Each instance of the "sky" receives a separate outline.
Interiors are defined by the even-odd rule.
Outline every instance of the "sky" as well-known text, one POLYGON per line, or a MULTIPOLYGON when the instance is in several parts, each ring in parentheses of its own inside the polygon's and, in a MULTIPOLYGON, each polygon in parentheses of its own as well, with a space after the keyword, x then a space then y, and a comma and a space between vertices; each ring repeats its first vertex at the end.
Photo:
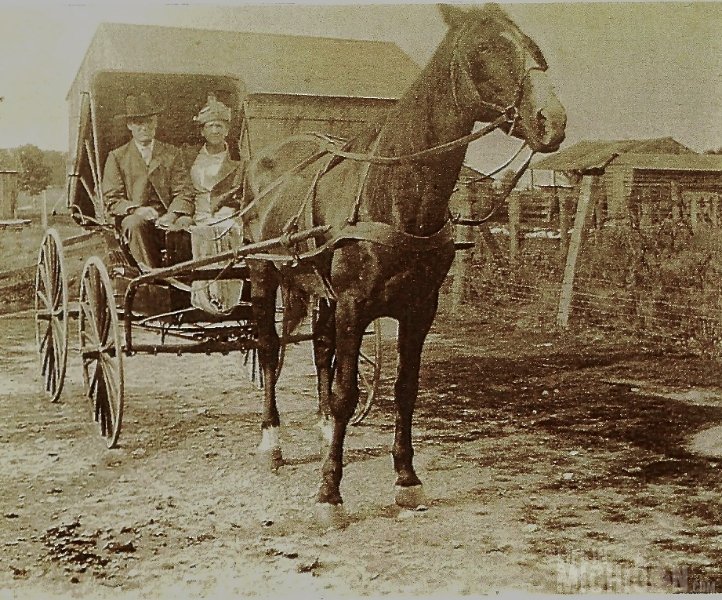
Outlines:
MULTIPOLYGON (((567 146, 584 139, 632 139, 670 136, 698 151, 722 147, 722 20, 722 2, 562 3, 541 2, 524 4, 504 3, 508 14, 541 46, 550 67, 549 74, 568 113, 567 146)), ((434 4, 268 4, 262 5, 205 3, 163 4, 159 2, 117 3, 0 2, 0 114, 0 149, 31 143, 45 149, 67 150, 69 125, 65 97, 99 22, 121 22, 394 41, 417 63, 424 65, 444 35, 446 29, 434 4)))

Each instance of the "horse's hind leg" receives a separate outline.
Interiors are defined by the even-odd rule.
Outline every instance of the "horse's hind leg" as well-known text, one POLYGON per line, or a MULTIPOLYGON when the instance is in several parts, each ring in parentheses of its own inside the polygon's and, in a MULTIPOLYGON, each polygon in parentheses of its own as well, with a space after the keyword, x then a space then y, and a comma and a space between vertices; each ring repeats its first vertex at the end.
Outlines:
POLYGON ((280 344, 275 326, 276 294, 279 282, 277 273, 269 264, 258 261, 248 261, 251 278, 251 297, 254 318, 257 328, 257 350, 264 383, 264 397, 262 421, 262 438, 258 448, 258 456, 260 461, 275 470, 282 464, 282 454, 280 442, 280 419, 276 402, 276 373, 278 365, 280 344))
POLYGON ((396 503, 401 506, 414 508, 423 503, 424 499, 422 484, 413 467, 412 422, 418 391, 420 363, 423 345, 434 318, 437 304, 437 296, 431 301, 408 312, 408 316, 399 320, 398 337, 399 362, 395 390, 396 417, 394 442, 392 452, 397 477, 396 484, 396 503))
POLYGON ((318 413, 321 432, 326 445, 330 444, 332 433, 332 425, 330 407, 330 399, 333 376, 332 364, 335 348, 335 324, 333 308, 326 299, 320 299, 317 317, 315 322, 313 343, 314 359, 317 376, 318 413))

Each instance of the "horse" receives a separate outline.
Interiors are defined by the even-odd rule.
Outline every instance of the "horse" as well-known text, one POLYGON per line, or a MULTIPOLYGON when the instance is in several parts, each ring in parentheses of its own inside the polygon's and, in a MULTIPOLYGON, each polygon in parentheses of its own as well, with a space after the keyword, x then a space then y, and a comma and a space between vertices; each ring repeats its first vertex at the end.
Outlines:
POLYGON ((341 148, 336 140, 314 135, 315 143, 309 141, 308 160, 288 171, 288 147, 304 142, 299 137, 258 153, 248 165, 250 197, 243 219, 252 239, 259 241, 309 227, 323 227, 323 231, 301 249, 287 249, 298 258, 296 267, 279 269, 272 261, 248 258, 254 315, 258 330, 258 356, 265 383, 260 456, 269 457, 272 465, 282 464, 275 386, 280 341, 273 322, 277 287, 320 295, 313 345, 319 407, 328 437, 316 501, 321 514, 344 517, 340 488, 344 440, 359 397, 358 364, 362 336, 371 321, 384 316, 398 321, 398 364, 394 392, 396 415, 392 454, 396 477, 396 504, 412 508, 424 502, 423 486, 413 466, 412 419, 418 392, 422 348, 437 311, 440 289, 456 253, 449 216, 449 201, 477 122, 488 123, 525 142, 533 153, 557 151, 565 136, 566 114, 548 78, 546 59, 539 48, 497 4, 467 9, 444 5, 438 7, 449 30, 418 78, 378 124, 341 148))

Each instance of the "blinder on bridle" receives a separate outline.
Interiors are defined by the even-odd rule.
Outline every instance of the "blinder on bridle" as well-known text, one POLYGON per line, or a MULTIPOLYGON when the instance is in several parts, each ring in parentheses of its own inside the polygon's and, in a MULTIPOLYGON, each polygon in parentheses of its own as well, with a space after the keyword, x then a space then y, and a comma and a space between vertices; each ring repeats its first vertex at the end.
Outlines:
POLYGON ((524 90, 524 85, 531 72, 536 70, 544 72, 548 69, 545 63, 541 64, 535 59, 534 64, 526 68, 519 80, 513 96, 513 100, 506 106, 492 102, 483 99, 471 75, 471 67, 467 56, 461 54, 459 47, 463 36, 470 27, 464 25, 457 34, 454 40, 450 65, 450 75, 452 96, 457 111, 462 112, 462 108, 459 102, 459 94, 457 88, 457 82, 461 81, 472 97, 472 101, 476 106, 488 108, 498 113, 506 118, 505 122, 497 126, 505 131, 508 135, 512 135, 517 124, 519 116, 519 105, 522 101, 524 90))

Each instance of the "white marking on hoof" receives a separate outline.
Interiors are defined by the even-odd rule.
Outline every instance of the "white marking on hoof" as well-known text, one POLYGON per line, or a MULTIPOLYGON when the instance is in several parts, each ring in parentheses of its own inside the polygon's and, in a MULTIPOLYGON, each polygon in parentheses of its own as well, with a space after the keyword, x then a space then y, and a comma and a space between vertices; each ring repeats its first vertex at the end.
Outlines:
POLYGON ((279 427, 271 427, 262 431, 262 439, 258 447, 256 455, 259 463, 262 467, 267 468, 274 471, 283 465, 282 453, 279 436, 279 427))
POLYGON ((333 423, 332 419, 323 417, 319 420, 318 425, 322 439, 326 446, 330 445, 332 439, 333 429, 333 423))
POLYGON ((348 517, 342 504, 334 504, 317 502, 315 506, 315 512, 317 521, 324 527, 330 527, 340 529, 345 528, 348 524, 348 517))
POLYGON ((271 427, 262 430, 262 439, 258 447, 258 452, 267 453, 278 450, 280 454, 281 447, 280 440, 280 427, 271 427))
POLYGON ((401 507, 415 509, 422 505, 427 505, 427 500, 424 492, 423 485, 405 486, 395 485, 395 503, 401 507))

